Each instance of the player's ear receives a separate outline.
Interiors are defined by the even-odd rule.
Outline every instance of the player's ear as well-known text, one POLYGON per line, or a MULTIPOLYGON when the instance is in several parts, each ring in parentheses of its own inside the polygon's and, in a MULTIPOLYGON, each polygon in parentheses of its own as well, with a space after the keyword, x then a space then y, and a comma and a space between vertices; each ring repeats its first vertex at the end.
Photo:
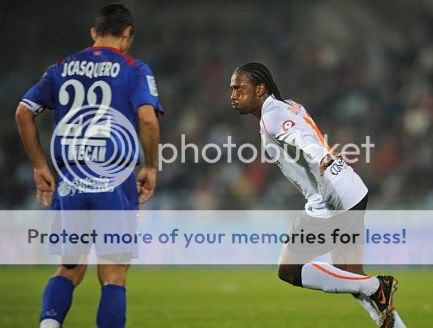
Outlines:
POLYGON ((261 97, 265 94, 266 90, 265 85, 263 84, 258 84, 256 87, 256 92, 257 96, 261 97))
POLYGON ((127 29, 126 27, 122 33, 122 37, 127 38, 132 38, 133 34, 133 28, 132 26, 128 26, 127 29))
POLYGON ((94 40, 92 41, 96 41, 97 36, 96 31, 94 27, 92 27, 91 30, 91 38, 94 40))

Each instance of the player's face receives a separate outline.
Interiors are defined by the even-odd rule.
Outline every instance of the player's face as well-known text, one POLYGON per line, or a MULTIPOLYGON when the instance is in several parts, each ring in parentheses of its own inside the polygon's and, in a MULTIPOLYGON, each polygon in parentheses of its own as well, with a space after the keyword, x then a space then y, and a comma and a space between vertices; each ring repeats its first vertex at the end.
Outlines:
POLYGON ((122 39, 122 42, 120 46, 122 52, 124 53, 128 53, 131 47, 132 43, 132 37, 128 38, 126 38, 122 39))
POLYGON ((247 114, 255 112, 260 108, 259 98, 257 94, 257 88, 244 73, 234 72, 231 78, 230 88, 232 89, 231 96, 231 100, 232 108, 237 111, 241 114, 247 114))
POLYGON ((132 45, 133 37, 132 26, 130 26, 126 28, 122 35, 120 47, 122 52, 124 53, 128 53, 132 45))

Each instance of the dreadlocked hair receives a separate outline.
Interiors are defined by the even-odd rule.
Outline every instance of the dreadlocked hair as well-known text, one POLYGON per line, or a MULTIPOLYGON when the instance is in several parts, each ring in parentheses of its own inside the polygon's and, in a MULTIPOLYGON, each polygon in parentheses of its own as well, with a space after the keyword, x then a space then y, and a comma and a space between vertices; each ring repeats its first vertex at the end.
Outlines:
POLYGON ((269 95, 273 95, 275 99, 285 102, 281 95, 279 90, 268 68, 263 64, 256 62, 250 62, 242 65, 236 68, 234 72, 242 73, 246 74, 251 81, 256 85, 260 84, 264 84, 266 90, 269 95))

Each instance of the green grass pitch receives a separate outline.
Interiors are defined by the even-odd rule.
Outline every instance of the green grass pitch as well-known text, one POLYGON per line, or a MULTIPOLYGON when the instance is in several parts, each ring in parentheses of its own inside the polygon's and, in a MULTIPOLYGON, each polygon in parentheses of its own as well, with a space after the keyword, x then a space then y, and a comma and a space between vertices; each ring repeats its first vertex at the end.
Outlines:
MULTIPOLYGON (((293 287, 278 280, 274 268, 265 267, 247 268, 218 268, 214 267, 198 268, 154 268, 132 267, 128 279, 128 308, 127 327, 223 327, 227 328, 232 327, 374 327, 368 316, 351 296, 330 294, 293 287)), ((53 271, 53 267, 0 267, 0 327, 37 327, 37 321, 41 294, 44 284, 53 271)), ((379 271, 395 275, 400 280, 399 289, 395 299, 397 308, 408 327, 433 327, 433 269, 402 269, 389 268, 379 271)), ((75 292, 73 306, 63 327, 94 327, 99 293, 95 270, 90 268, 84 281, 75 292)), ((376 268, 369 273, 378 273, 376 268)))

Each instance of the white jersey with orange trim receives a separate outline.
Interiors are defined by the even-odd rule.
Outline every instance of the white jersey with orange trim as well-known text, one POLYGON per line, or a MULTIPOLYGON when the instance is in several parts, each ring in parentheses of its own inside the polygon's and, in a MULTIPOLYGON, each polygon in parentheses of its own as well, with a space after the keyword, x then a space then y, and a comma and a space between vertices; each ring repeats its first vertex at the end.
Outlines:
POLYGON ((335 160, 325 171, 323 175, 320 174, 320 163, 324 156, 329 153, 329 147, 320 130, 303 106, 292 101, 283 102, 270 95, 265 101, 262 107, 262 113, 260 123, 260 131, 262 139, 262 145, 270 158, 277 163, 285 177, 298 188, 307 200, 305 207, 306 212, 313 217, 327 218, 334 215, 336 211, 344 211, 353 207, 361 201, 369 191, 361 179, 348 164, 341 159, 335 160))

